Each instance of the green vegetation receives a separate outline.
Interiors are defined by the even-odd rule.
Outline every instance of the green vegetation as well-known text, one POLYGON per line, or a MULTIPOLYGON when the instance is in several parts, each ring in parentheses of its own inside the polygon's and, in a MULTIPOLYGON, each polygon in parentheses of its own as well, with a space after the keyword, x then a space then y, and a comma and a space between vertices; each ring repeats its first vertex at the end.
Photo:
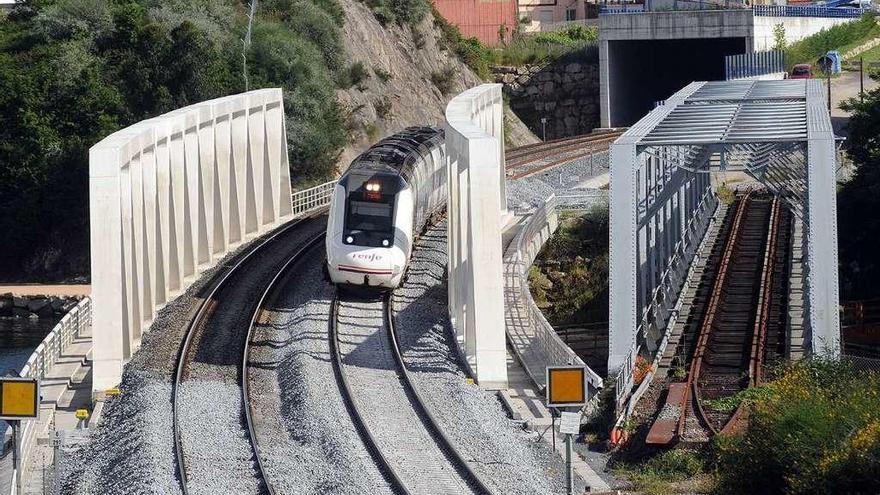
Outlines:
MULTIPOLYGON (((634 489, 649 495, 662 495, 674 493, 682 493, 678 485, 683 482, 705 474, 705 464, 698 452, 684 449, 675 449, 663 452, 651 458, 642 465, 625 467, 618 469, 619 474, 623 475, 631 481, 634 489)), ((696 485, 707 485, 709 480, 699 480, 690 484, 684 491, 691 493, 696 492, 705 492, 701 489, 695 491, 696 485)))
POLYGON ((372 11, 379 22, 384 25, 397 24, 402 26, 407 25, 414 29, 425 17, 431 8, 427 0, 364 0, 364 2, 372 11))
POLYGON ((606 320, 608 304, 608 213, 607 208, 595 208, 583 215, 563 214, 557 231, 542 249, 529 273, 530 289, 536 302, 542 309, 550 322, 555 325, 591 322, 606 320))
POLYGON ((733 190, 728 186, 726 182, 723 182, 717 189, 717 196, 720 201, 724 203, 729 205, 733 203, 735 199, 735 194, 733 190))
POLYGON ((804 494, 825 493, 874 494, 880 491, 880 374, 859 374, 843 363, 814 360, 795 364, 781 371, 779 378, 765 386, 766 391, 751 402, 748 430, 741 436, 717 438, 714 446, 717 465, 717 492, 732 494, 804 494))
POLYGON ((702 399, 702 405, 706 408, 717 411, 728 412, 734 412, 741 403, 751 403, 767 396, 768 389, 761 387, 752 387, 741 391, 735 395, 713 399, 702 399))
POLYGON ((456 69, 452 66, 447 66, 442 69, 432 72, 430 79, 435 86, 443 95, 447 95, 454 89, 455 85, 456 69))
POLYGON ((373 105, 378 117, 384 119, 390 115, 392 104, 391 100, 387 96, 383 96, 376 99, 373 103, 373 105))
MULTIPOLYGON (((5 232, 4 246, 0 253, 0 277, 8 279, 57 279, 88 273, 88 148, 113 131, 178 107, 244 90, 241 41, 246 27, 246 6, 237 0, 40 0, 18 5, 0 25, 0 212, 0 231, 5 232)), ((261 0, 255 21, 247 63, 251 88, 280 87, 284 89, 291 171, 293 177, 311 179, 331 175, 340 150, 348 138, 334 92, 335 82, 344 68, 339 32, 343 18, 341 8, 332 0, 261 0)))
POLYGON ((387 82, 393 78, 392 74, 388 71, 380 67, 376 67, 372 70, 378 78, 383 82, 387 82))
POLYGON ((358 61, 350 65, 347 70, 342 72, 339 77, 339 86, 342 88, 349 88, 356 86, 361 90, 365 90, 363 83, 371 76, 362 62, 358 61))
POLYGON ((596 42, 599 33, 596 28, 581 26, 572 26, 563 30, 530 34, 524 34, 514 30, 509 40, 503 39, 502 47, 495 49, 485 47, 474 37, 464 38, 458 29, 447 21, 434 9, 434 25, 442 32, 440 47, 453 53, 482 79, 490 79, 490 65, 515 65, 547 63, 585 50, 596 42))
POLYGON ((880 253, 877 248, 877 240, 880 236, 880 187, 880 95, 880 88, 867 92, 863 103, 854 98, 842 106, 853 113, 848 123, 849 137, 847 141, 849 155, 855 164, 856 170, 854 177, 840 188, 838 194, 838 235, 841 300, 867 299, 880 296, 880 253))
POLYGON ((786 63, 789 70, 794 64, 805 63, 815 64, 816 60, 830 50, 839 50, 842 54, 846 51, 856 47, 880 35, 880 28, 875 21, 874 14, 865 14, 858 21, 837 25, 794 43, 786 47, 786 63))
POLYGON ((778 23, 773 28, 773 35, 774 41, 773 50, 785 50, 786 46, 787 46, 785 28, 783 23, 778 23))

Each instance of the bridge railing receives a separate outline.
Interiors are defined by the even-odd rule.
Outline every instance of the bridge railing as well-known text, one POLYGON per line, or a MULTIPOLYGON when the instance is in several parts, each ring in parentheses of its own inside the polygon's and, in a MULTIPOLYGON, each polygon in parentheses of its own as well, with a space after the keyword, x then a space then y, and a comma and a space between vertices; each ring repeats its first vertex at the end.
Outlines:
POLYGON ((820 17, 843 18, 858 18, 872 9, 862 8, 855 8, 833 7, 811 6, 773 5, 752 5, 754 16, 777 17, 820 17))
MULTIPOLYGON (((33 352, 20 372, 20 376, 29 378, 44 379, 55 361, 63 354, 65 350, 74 340, 80 336, 83 330, 92 324, 92 300, 87 297, 82 300, 63 317, 37 347, 33 352)), ((20 464, 25 470, 28 465, 31 454, 36 443, 39 423, 35 421, 21 421, 21 448, 22 460, 20 464)), ((13 481, 10 493, 15 493, 15 485, 13 481)), ((13 471, 11 480, 15 479, 16 473, 13 471)))
POLYGON ((332 180, 316 186, 293 192, 291 196, 292 210, 294 218, 302 216, 318 209, 329 205, 332 199, 333 192, 338 180, 332 180))
POLYGON ((749 78, 785 72, 785 54, 783 50, 768 50, 725 56, 725 80, 731 80, 749 78))

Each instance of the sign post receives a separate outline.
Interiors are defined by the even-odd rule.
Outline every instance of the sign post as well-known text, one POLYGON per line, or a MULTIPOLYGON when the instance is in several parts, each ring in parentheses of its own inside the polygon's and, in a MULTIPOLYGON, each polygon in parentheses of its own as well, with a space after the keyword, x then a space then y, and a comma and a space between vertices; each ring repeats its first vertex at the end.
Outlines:
POLYGON ((573 442, 572 435, 579 434, 580 422, 580 410, 587 402, 586 370, 584 366, 547 366, 546 371, 546 406, 561 409, 560 433, 565 434, 566 454, 566 495, 573 495, 573 442), (579 412, 565 411, 566 407, 575 409, 579 412))
POLYGON ((13 436, 13 469, 15 474, 14 481, 17 493, 21 493, 21 472, 22 468, 21 449, 21 420, 37 419, 39 414, 39 382, 36 378, 8 377, 0 377, 0 418, 9 422, 12 428, 13 436))

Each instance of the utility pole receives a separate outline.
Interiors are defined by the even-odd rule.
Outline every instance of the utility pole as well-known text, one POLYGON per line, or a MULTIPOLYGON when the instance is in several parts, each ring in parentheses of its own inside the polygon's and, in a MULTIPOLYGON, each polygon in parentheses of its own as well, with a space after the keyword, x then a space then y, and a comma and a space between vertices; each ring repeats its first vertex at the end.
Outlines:
POLYGON ((860 102, 864 102, 864 62, 863 57, 860 57, 859 74, 860 72, 860 102))
POLYGON ((248 24, 245 36, 242 40, 243 48, 242 47, 243 70, 243 74, 245 85, 245 92, 249 91, 249 84, 247 62, 247 53, 251 44, 251 39, 253 22, 257 5, 257 0, 251 0, 250 5, 250 11, 248 17, 248 24))

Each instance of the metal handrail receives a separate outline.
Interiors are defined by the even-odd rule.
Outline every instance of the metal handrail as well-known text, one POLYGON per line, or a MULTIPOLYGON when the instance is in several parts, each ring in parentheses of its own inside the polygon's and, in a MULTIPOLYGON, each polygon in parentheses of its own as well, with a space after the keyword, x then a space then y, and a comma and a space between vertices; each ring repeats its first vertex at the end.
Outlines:
POLYGON ((301 217, 330 204, 333 192, 338 180, 332 180, 309 188, 293 192, 291 196, 292 212, 294 218, 301 217))
MULTIPOLYGON (((31 354, 20 373, 21 377, 44 379, 54 363, 74 340, 81 335, 81 331, 92 323, 92 307, 90 297, 85 297, 61 319, 31 354)), ((23 421, 20 429, 21 433, 21 451, 22 459, 21 466, 26 466, 30 451, 36 443, 37 430, 35 421, 23 421)), ((10 493, 14 495, 17 488, 13 481, 10 493)), ((15 479, 16 473, 12 472, 12 479, 15 479)))
POLYGON ((544 204, 534 212, 518 234, 515 241, 516 251, 515 260, 520 268, 518 275, 520 279, 520 296, 526 307, 530 324, 534 330, 538 345, 548 358, 548 364, 560 365, 571 364, 586 366, 589 384, 596 389, 602 388, 602 379, 591 369, 582 360, 558 335, 535 302, 529 289, 528 278, 528 271, 539 249, 528 250, 527 247, 536 242, 543 244, 545 240, 540 238, 539 234, 547 225, 546 219, 551 212, 555 211, 557 204, 556 195, 551 195, 544 204))

